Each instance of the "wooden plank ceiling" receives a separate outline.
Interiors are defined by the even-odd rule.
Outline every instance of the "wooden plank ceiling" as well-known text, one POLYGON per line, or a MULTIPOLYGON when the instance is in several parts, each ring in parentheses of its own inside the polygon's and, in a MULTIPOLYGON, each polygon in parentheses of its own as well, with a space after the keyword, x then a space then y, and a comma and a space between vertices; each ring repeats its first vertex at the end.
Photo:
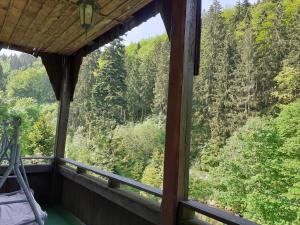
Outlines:
POLYGON ((100 12, 96 15, 95 25, 91 30, 86 33, 80 26, 78 7, 79 0, 0 0, 0 44, 6 47, 13 46, 25 51, 32 51, 33 49, 38 52, 56 53, 58 54, 69 55, 75 52, 81 48, 90 44, 95 39, 119 24, 124 23, 131 19, 132 15, 150 3, 153 0, 97 0, 100 7, 100 12))

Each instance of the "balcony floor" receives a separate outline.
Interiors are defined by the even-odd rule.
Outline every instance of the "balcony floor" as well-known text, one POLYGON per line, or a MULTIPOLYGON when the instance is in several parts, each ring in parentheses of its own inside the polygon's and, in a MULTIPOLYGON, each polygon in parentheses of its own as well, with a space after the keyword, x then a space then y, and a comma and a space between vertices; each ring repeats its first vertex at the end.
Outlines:
POLYGON ((59 207, 51 207, 53 208, 48 208, 46 209, 48 216, 47 221, 46 219, 45 225, 81 225, 81 223, 74 217, 69 213, 59 207))

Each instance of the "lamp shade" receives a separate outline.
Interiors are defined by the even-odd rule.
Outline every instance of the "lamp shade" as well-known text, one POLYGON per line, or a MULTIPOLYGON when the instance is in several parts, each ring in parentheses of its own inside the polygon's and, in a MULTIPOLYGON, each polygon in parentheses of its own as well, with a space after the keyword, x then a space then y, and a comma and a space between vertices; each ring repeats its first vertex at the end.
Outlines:
POLYGON ((97 6, 94 1, 88 0, 84 0, 80 3, 79 7, 80 21, 81 27, 85 29, 85 30, 89 30, 94 24, 95 16, 97 10, 97 6))

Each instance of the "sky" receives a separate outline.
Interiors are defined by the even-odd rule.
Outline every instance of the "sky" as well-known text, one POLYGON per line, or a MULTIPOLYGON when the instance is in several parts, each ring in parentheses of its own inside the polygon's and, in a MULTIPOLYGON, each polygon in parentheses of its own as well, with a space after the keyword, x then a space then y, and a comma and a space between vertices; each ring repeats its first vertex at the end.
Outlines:
MULTIPOLYGON (((160 16, 161 15, 157 15, 146 22, 128 32, 127 33, 127 34, 123 36, 125 44, 126 45, 127 45, 133 42, 137 42, 141 40, 141 39, 145 39, 158 35, 163 34, 165 31, 164 25, 160 16)), ((224 8, 231 7, 235 4, 237 0, 219 0, 222 5, 224 8)), ((202 9, 207 10, 211 4, 213 0, 202 0, 202 9)), ((6 50, 2 50, 1 49, 0 54, 4 53, 5 54, 13 54, 17 53, 16 51, 6 50)), ((250 0, 253 4, 256 0, 250 0)))

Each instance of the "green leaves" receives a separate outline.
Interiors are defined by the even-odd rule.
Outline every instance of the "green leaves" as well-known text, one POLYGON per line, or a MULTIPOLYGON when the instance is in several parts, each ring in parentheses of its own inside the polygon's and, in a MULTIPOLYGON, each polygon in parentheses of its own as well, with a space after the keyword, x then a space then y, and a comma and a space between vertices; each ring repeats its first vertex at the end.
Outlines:
POLYGON ((55 101, 54 93, 53 92, 45 70, 42 66, 40 62, 36 62, 35 66, 27 69, 18 71, 14 73, 8 81, 7 86, 7 95, 9 99, 18 98, 32 98, 36 99, 40 103, 49 103, 55 101))
POLYGON ((292 66, 288 66, 286 62, 282 69, 282 71, 273 79, 276 81, 277 85, 276 89, 272 94, 277 98, 278 98, 279 102, 284 104, 289 103, 293 101, 297 98, 300 97, 300 67, 296 68, 292 66))
POLYGON ((54 127, 49 124, 49 122, 45 116, 46 115, 40 115, 37 121, 31 127, 26 135, 28 139, 28 144, 27 148, 29 152, 33 155, 42 156, 49 156, 53 155, 54 139, 55 135, 55 131, 54 127))
POLYGON ((295 224, 299 215, 299 195, 296 196, 299 190, 300 158, 299 150, 300 144, 299 124, 300 110, 299 100, 285 107, 276 119, 262 118, 252 118, 230 138, 224 147, 220 151, 220 155, 216 157, 219 161, 219 165, 215 168, 211 174, 214 187, 214 195, 218 201, 225 208, 231 209, 244 215, 248 218, 263 224, 295 224), (291 128, 291 124, 295 125, 295 129, 291 128))

